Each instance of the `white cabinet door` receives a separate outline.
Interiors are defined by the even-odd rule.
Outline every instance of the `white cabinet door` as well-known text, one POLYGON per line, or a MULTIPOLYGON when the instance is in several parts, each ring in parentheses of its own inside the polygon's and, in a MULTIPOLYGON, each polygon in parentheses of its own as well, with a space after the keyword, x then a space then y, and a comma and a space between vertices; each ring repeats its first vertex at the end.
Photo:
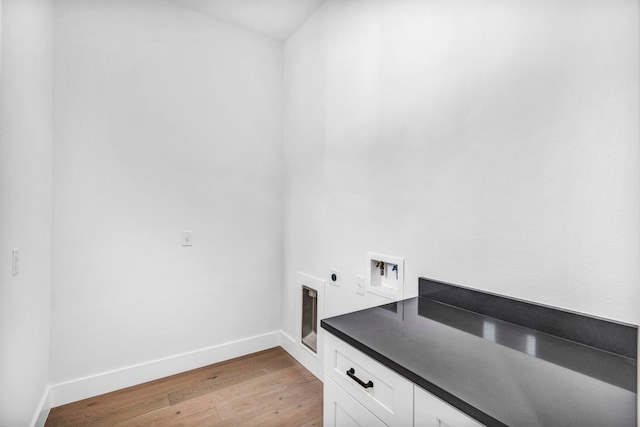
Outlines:
POLYGON ((330 334, 325 334, 324 349, 325 347, 324 372, 325 376, 331 379, 347 393, 388 426, 395 427, 411 427, 413 423, 413 394, 414 384, 343 341, 330 334))
POLYGON ((323 423, 324 427, 385 427, 385 424, 376 417, 369 411, 329 378, 325 375, 324 379, 323 406, 323 423))
POLYGON ((481 427, 482 425, 443 401, 429 393, 416 386, 414 393, 414 423, 416 427, 481 427))

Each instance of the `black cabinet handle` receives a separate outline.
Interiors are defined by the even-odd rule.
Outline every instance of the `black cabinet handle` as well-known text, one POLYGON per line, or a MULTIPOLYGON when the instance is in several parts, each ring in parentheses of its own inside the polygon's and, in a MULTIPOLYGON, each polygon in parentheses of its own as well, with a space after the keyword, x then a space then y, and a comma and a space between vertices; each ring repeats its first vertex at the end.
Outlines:
POLYGON ((370 380, 366 383, 364 382, 355 375, 355 371, 354 368, 350 368, 346 373, 349 377, 355 381, 364 388, 372 388, 374 385, 372 381, 370 380))

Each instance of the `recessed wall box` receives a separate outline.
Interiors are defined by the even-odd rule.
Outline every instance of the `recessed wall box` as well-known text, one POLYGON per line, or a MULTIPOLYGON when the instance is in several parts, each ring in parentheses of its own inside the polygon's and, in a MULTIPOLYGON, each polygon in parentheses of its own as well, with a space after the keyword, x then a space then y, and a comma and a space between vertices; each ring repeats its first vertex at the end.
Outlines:
POLYGON ((324 314, 324 300, 325 282, 321 279, 309 275, 298 271, 297 276, 297 283, 298 295, 296 299, 296 335, 295 342, 303 348, 305 353, 320 362, 323 360, 323 331, 320 327, 320 322, 323 318, 324 314))
POLYGON ((383 296, 393 300, 399 300, 403 298, 404 290, 404 259, 402 258, 373 253, 368 253, 367 256, 368 265, 367 270, 366 291, 383 296))
POLYGON ((305 286, 302 286, 302 298, 301 337, 301 343, 313 352, 317 354, 317 334, 318 316, 317 311, 318 305, 317 292, 314 290, 305 286))

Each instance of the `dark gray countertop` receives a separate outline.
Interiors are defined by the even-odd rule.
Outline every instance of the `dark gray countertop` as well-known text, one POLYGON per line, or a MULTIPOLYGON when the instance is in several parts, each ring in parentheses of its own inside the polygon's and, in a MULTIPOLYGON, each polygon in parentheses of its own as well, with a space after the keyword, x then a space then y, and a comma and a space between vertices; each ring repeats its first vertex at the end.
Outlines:
POLYGON ((435 395, 488 426, 636 426, 636 359, 616 354, 422 297, 419 297, 323 320, 323 328, 435 395))

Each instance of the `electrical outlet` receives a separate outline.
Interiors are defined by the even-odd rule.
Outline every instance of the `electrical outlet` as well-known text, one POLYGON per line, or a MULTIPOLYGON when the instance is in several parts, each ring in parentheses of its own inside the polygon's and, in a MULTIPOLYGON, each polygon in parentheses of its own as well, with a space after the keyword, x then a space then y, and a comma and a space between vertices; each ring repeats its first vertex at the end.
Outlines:
POLYGON ((329 269, 329 283, 335 286, 339 287, 340 285, 340 271, 335 269, 329 269))
POLYGON ((364 277, 359 275, 355 275, 356 294, 360 295, 364 295, 365 294, 364 281, 364 277))

